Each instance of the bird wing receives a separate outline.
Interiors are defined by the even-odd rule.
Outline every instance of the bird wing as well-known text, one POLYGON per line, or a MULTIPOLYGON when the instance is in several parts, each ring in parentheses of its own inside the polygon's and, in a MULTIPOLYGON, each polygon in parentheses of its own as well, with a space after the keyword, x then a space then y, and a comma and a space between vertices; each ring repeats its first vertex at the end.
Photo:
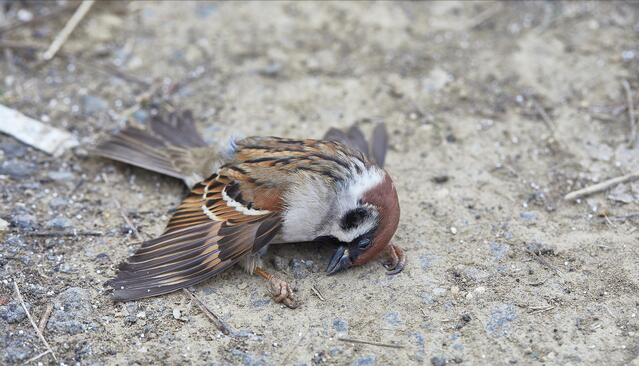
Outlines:
POLYGON ((227 176, 215 174, 208 179, 198 183, 184 200, 170 220, 164 233, 157 238, 145 241, 135 254, 122 264, 118 276, 107 283, 114 289, 114 299, 119 300, 129 300, 164 294, 199 283, 227 269, 245 255, 256 252, 270 242, 282 227, 279 212, 252 208, 240 200, 236 200, 239 182, 227 176))

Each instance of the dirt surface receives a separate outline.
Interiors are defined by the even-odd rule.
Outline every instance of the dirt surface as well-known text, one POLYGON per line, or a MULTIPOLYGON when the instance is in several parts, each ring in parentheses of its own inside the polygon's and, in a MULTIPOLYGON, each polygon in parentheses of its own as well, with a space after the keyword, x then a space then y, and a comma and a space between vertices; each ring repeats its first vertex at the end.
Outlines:
MULTIPOLYGON (((53 61, 43 63, 37 59, 71 15, 71 11, 0 34, 0 103, 76 135, 84 145, 56 159, 0 134, 0 216, 12 225, 0 237, 0 364, 21 364, 46 350, 17 301, 13 288, 15 280, 36 323, 50 304, 54 307, 43 334, 61 363, 96 365, 166 364, 251 365, 371 365, 452 364, 639 365, 639 182, 623 184, 574 203, 562 200, 566 193, 609 178, 639 171, 639 147, 629 148, 630 128, 623 79, 629 83, 639 110, 639 6, 631 3, 530 2, 526 3, 362 3, 203 3, 137 2, 96 4, 53 61), (323 270, 333 249, 308 246, 271 248, 266 267, 294 283, 302 306, 293 311, 271 302, 263 281, 235 268, 191 290, 233 330, 225 337, 183 292, 129 303, 114 303, 102 285, 137 245, 134 233, 122 218, 122 211, 145 239, 158 235, 186 191, 177 180, 86 155, 86 146, 129 123, 143 126, 156 107, 193 110, 201 132, 214 145, 233 135, 275 135, 291 137, 320 137, 326 129, 358 123, 367 131, 378 121, 385 121, 393 139, 386 165, 398 188, 403 215, 394 242, 405 248, 410 260, 404 273, 387 277, 380 261, 327 278, 323 270), (352 343, 340 337, 379 342, 396 347, 352 343)), ((60 6, 1 2, 0 27, 60 6)), ((51 354, 32 363, 55 364, 51 354)))

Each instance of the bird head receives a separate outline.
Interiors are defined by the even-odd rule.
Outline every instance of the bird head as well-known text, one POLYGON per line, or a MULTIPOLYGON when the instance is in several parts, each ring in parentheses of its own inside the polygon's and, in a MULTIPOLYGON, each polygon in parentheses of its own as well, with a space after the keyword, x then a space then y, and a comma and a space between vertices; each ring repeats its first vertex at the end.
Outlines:
POLYGON ((397 193, 391 178, 386 171, 380 170, 363 178, 363 182, 354 188, 355 204, 343 210, 338 218, 333 231, 330 236, 336 239, 340 245, 332 257, 327 268, 329 275, 353 266, 357 266, 367 263, 376 257, 379 253, 387 248, 398 226, 400 214, 400 210, 397 193))

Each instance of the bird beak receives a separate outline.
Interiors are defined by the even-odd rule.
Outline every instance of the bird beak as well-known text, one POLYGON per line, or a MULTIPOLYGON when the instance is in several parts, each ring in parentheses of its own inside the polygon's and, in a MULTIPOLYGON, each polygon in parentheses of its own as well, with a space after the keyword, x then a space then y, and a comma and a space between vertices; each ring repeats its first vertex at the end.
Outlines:
POLYGON ((352 262, 349 255, 349 251, 345 246, 340 246, 336 251, 332 257, 326 271, 328 275, 332 275, 344 269, 348 268, 352 266, 352 262))

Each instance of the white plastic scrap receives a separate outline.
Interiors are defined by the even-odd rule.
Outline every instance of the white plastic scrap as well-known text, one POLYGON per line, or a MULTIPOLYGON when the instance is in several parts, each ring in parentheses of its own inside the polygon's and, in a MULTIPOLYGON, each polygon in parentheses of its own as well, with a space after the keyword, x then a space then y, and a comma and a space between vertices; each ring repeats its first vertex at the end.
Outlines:
POLYGON ((62 130, 46 125, 15 110, 7 107, 0 104, 0 132, 6 133, 31 146, 54 156, 59 156, 66 150, 76 146, 79 144, 78 140, 71 134, 66 131, 62 130))

